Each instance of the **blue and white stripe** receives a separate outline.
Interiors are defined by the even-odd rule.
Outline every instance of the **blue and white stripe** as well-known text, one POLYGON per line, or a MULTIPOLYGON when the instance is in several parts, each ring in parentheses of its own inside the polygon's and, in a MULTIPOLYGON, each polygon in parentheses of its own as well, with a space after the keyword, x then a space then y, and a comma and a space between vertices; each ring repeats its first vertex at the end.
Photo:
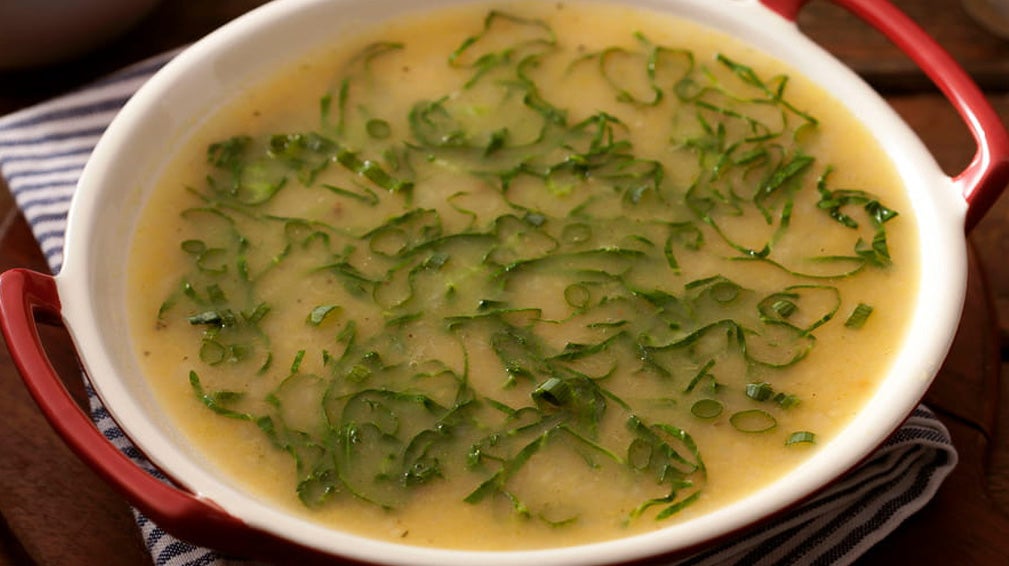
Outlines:
POLYGON ((77 181, 100 136, 119 110, 137 89, 176 53, 170 52, 127 68, 86 88, 4 117, 0 121, 0 170, 18 205, 30 225, 51 268, 57 273, 62 264, 63 236, 67 214, 77 181))
MULTIPOLYGON (((824 492, 777 519, 677 563, 687 565, 849 564, 893 530, 905 519, 929 501, 958 460, 947 430, 929 409, 920 405, 907 421, 869 460, 824 492)), ((76 92, 0 118, 0 170, 30 226, 54 274, 62 265, 63 236, 68 210, 78 177, 103 131, 131 94, 176 53, 172 52, 138 63, 76 92)), ((208 550, 178 540, 137 512, 136 521, 155 565, 221 565, 229 561, 208 550)), ((125 437, 89 386, 92 416, 97 426, 112 443, 145 470, 164 478, 125 437)))

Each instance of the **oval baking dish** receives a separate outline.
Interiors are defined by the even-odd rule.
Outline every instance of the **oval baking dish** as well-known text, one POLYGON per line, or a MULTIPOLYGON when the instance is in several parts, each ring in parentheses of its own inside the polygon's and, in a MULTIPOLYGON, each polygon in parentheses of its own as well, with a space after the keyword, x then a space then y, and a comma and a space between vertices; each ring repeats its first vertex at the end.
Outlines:
MULTIPOLYGON (((1009 182, 1009 135, 976 86, 939 46, 889 3, 877 0, 833 0, 884 33, 922 67, 964 119, 978 146, 973 162, 952 178, 943 173, 916 135, 866 83, 799 32, 795 20, 805 0, 626 0, 621 3, 676 15, 734 36, 793 67, 842 101, 877 138, 910 194, 918 228, 920 280, 907 337, 893 359, 891 369, 855 419, 804 464, 761 490, 714 512, 646 534, 588 545, 517 552, 446 550, 381 542, 317 526, 247 494, 207 467, 171 424, 142 376, 136 353, 130 348, 124 302, 124 258, 143 203, 170 150, 206 116, 264 70, 277 68, 314 48, 333 33, 334 22, 371 23, 419 9, 419 4, 394 0, 277 0, 232 22, 180 54, 136 93, 108 128, 84 170, 69 214, 63 270, 55 276, 14 269, 0 276, 0 324, 26 384, 51 423, 71 447, 153 521, 180 538, 226 551, 262 558, 291 558, 291 552, 303 552, 306 558, 406 564, 507 564, 527 561, 538 564, 584 564, 625 562, 684 552, 764 520, 823 488, 863 460, 893 432, 921 399, 943 361, 956 331, 966 287, 966 234, 986 212, 1009 182), (60 320, 68 327, 90 382, 115 421, 143 453, 174 482, 173 486, 147 474, 107 442, 72 401, 46 357, 35 329, 38 319, 60 320)), ((439 0, 422 4, 426 8, 459 4, 463 0, 439 0)))

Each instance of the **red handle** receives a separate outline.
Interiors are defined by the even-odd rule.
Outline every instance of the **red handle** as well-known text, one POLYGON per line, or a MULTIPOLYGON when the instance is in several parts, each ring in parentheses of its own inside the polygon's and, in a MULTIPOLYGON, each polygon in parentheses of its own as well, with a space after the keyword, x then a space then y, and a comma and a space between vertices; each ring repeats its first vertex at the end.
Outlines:
POLYGON ((14 269, 0 274, 0 325, 12 357, 28 389, 49 423, 76 454, 106 481, 121 492, 127 500, 160 527, 180 538, 198 545, 216 548, 235 555, 275 556, 288 559, 295 555, 311 559, 319 557, 271 535, 255 530, 210 502, 163 482, 141 469, 106 439, 72 398, 45 353, 37 329, 36 318, 54 322, 60 320, 61 307, 54 277, 25 269, 14 269))
MULTIPOLYGON (((952 104, 966 124, 977 145, 977 150, 970 164, 952 180, 969 205, 964 229, 969 232, 988 211, 1009 183, 1009 132, 976 84, 946 51, 905 14, 886 0, 832 0, 884 34, 923 70, 952 104)), ((787 19, 795 21, 800 10, 810 0, 760 0, 764 5, 787 19)))

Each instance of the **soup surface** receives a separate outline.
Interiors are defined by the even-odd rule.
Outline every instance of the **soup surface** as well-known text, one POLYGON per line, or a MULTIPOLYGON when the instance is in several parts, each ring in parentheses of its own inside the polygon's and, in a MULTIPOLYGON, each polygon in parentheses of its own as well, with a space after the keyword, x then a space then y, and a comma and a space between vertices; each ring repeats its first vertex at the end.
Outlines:
POLYGON ((902 337, 917 277, 913 219, 895 173, 870 135, 836 102, 801 76, 735 40, 665 16, 588 2, 472 6, 392 23, 347 39, 245 92, 199 129, 164 171, 137 227, 129 274, 132 339, 153 387, 180 428, 212 463, 244 487, 314 520, 370 536, 414 544, 466 548, 532 548, 595 541, 655 529, 723 506, 778 478, 827 443, 852 418, 885 372, 902 337))

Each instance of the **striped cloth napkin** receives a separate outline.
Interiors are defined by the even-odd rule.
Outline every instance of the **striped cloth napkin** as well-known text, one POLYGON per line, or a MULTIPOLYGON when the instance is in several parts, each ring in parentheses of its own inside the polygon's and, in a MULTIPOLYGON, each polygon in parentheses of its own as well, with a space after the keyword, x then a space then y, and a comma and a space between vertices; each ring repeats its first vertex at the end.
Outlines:
MULTIPOLYGON (((896 433, 858 468, 814 498, 774 521, 676 563, 693 565, 850 564, 928 502, 959 459, 945 427, 926 406, 919 406, 896 433)), ((177 53, 172 51, 141 62, 72 93, 0 118, 0 170, 31 227, 54 274, 62 265, 63 236, 69 204, 84 164, 98 140, 119 109, 146 80, 177 53)), ((208 550, 177 540, 141 514, 135 512, 137 523, 155 565, 220 565, 232 562, 208 550)), ((124 435, 89 388, 93 421, 109 440, 143 468, 160 475, 124 435)))

